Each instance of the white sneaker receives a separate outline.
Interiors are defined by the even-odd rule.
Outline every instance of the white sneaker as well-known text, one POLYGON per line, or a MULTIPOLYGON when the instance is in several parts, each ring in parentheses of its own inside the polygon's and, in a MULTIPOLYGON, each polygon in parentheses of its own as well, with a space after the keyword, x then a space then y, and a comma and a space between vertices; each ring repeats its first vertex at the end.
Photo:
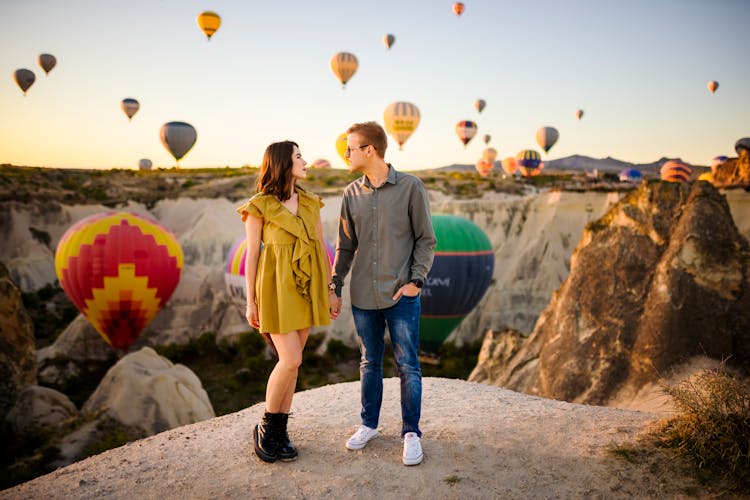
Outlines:
POLYGON ((370 440, 378 436, 378 430, 376 429, 370 428, 364 425, 359 425, 356 432, 349 438, 345 445, 348 450, 359 450, 364 448, 370 440))
POLYGON ((414 432, 409 432, 404 435, 403 463, 408 466, 420 464, 423 460, 423 453, 420 441, 420 437, 414 432))

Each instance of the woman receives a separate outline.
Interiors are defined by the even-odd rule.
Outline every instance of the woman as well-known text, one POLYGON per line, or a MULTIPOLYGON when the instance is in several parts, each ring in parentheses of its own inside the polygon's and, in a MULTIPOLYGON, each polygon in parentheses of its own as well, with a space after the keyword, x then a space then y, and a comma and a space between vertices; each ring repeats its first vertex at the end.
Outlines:
POLYGON ((245 225, 247 241, 246 274, 247 290, 246 317, 250 325, 264 334, 269 334, 279 359, 268 379, 266 394, 266 410, 261 422, 253 429, 254 449, 258 457, 267 462, 296 460, 298 452, 288 439, 287 424, 303 350, 311 327, 330 324, 329 296, 333 291, 329 286, 331 271, 325 249, 320 212, 323 204, 318 196, 308 193, 296 184, 296 180, 306 178, 306 164, 296 143, 289 141, 270 144, 265 152, 257 185, 257 194, 237 209, 245 225))

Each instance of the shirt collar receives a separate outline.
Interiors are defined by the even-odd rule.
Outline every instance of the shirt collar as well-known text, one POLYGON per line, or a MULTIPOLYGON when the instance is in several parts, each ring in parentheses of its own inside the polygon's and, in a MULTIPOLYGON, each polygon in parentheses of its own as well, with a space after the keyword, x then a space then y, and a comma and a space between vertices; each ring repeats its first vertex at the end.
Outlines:
MULTIPOLYGON (((388 163, 388 174, 384 183, 397 184, 396 171, 390 163, 388 163)), ((374 189, 366 175, 363 175, 361 179, 362 185, 371 189, 374 189)))

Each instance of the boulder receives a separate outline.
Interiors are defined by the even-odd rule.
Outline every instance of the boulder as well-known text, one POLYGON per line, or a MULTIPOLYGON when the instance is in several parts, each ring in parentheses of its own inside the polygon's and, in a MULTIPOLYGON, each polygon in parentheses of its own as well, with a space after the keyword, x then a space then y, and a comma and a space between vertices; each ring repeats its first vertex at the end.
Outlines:
POLYGON ((532 333, 519 350, 496 374, 490 383, 531 394, 574 402, 605 405, 621 391, 637 392, 638 388, 661 379, 674 367, 700 355, 747 369, 750 363, 750 247, 734 225, 726 200, 711 184, 650 182, 630 193, 602 218, 588 225, 572 257, 570 273, 540 317, 532 333))
POLYGON ((83 315, 78 315, 74 321, 61 333, 53 344, 37 351, 36 356, 39 383, 66 392, 73 386, 79 386, 86 381, 93 379, 99 381, 106 371, 118 359, 118 352, 112 348, 94 328, 83 315))
POLYGON ((4 417, 14 404, 17 397, 23 388, 36 383, 35 348, 35 342, 32 322, 24 307, 20 290, 12 280, 7 269, 4 264, 0 263, 0 420, 4 417))
POLYGON ((716 187, 723 188, 732 188, 741 187, 750 189, 750 148, 750 138, 746 138, 738 141, 736 147, 738 157, 729 159, 725 162, 717 166, 716 170, 713 174, 713 183, 716 187))
POLYGON ((485 382, 494 380, 508 362, 517 354, 527 336, 513 329, 503 329, 501 330, 488 330, 485 335, 478 357, 477 364, 467 379, 471 382, 485 382))
POLYGON ((109 370, 97 388, 83 406, 82 412, 89 416, 110 418, 127 427, 139 428, 148 436, 176 427, 204 420, 215 416, 211 403, 197 376, 189 368, 179 364, 174 364, 147 346, 123 357, 109 370))
POLYGON ((36 430, 57 426, 74 418, 78 415, 78 410, 66 395, 53 389, 34 385, 26 387, 19 395, 15 404, 6 417, 6 421, 10 424, 13 431, 19 434, 27 434, 36 430))

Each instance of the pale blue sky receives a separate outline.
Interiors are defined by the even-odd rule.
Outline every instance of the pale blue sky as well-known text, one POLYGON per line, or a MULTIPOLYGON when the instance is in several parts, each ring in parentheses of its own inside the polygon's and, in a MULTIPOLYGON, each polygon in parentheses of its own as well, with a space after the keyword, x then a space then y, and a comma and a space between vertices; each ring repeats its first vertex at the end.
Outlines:
POLYGON ((637 0, 633 1, 579 0, 467 0, 463 16, 454 16, 450 0, 304 1, 84 0, 0 0, 0 76, 0 163, 62 167, 137 168, 139 158, 150 158, 157 167, 176 164, 159 140, 159 127, 169 121, 188 121, 199 131, 196 144, 180 163, 181 167, 258 165, 267 143, 288 138, 298 142, 307 161, 325 157, 337 167, 344 166, 335 149, 335 138, 355 121, 383 120, 383 109, 393 101, 409 101, 420 107, 421 123, 401 152, 392 140, 385 159, 404 170, 438 167, 454 163, 473 163, 481 156, 483 133, 491 134, 500 159, 535 145, 535 129, 550 124, 560 131, 560 139, 545 158, 552 159, 577 154, 646 163, 667 156, 705 165, 718 154, 734 155, 735 140, 750 135, 750 67, 748 63, 750 0, 637 0), (359 59, 359 70, 343 91, 328 64, 336 51, 352 51, 359 59), (222 16, 222 26, 209 43, 194 21, 202 10, 214 10, 222 16), (479 134, 465 149, 454 133, 455 123, 466 118, 478 122, 479 134), (25 66, 38 77, 25 98, 12 79, 14 70, 25 66), (130 124, 120 108, 121 98, 137 98, 142 106, 130 124), (43 51, 57 56, 58 64, 46 78, 35 60, 43 51), (397 40, 389 52, 381 42, 385 33, 393 33, 397 40), (477 97, 488 101, 481 115, 472 106, 477 97), (705 86, 709 80, 719 80, 720 88, 712 95, 705 86), (586 113, 580 122, 573 115, 579 107, 586 113))

